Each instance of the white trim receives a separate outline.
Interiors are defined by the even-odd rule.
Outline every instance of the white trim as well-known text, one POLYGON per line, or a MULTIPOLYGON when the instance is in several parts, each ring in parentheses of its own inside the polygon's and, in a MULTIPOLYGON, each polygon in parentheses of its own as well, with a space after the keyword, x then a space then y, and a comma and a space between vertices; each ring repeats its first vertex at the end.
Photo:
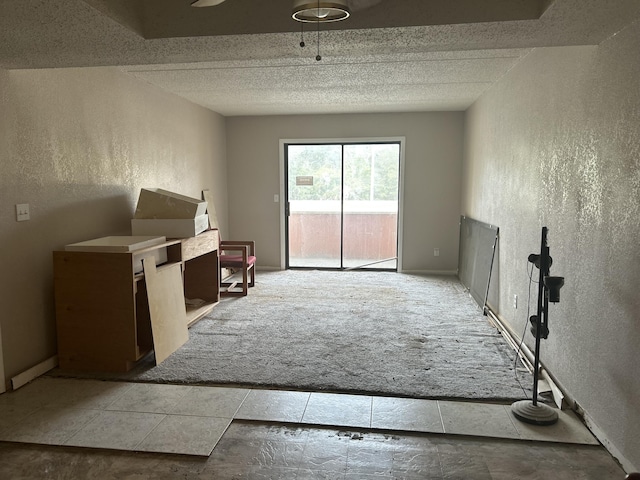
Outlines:
POLYGON ((284 269, 283 268, 275 266, 262 266, 256 265, 256 271, 281 271, 284 269))
POLYGON ((404 217, 404 202, 405 194, 404 196, 405 160, 406 137, 399 137, 395 140, 400 142, 400 157, 398 195, 398 222, 397 229, 398 227, 397 236, 397 273, 403 273, 403 261, 404 217))
MULTIPOLYGON (((511 327, 505 322, 503 318, 487 306, 485 309, 486 314, 510 346, 517 352, 524 364, 523 355, 528 363, 527 367, 532 371, 534 360, 534 354, 511 327)), ((546 381, 550 388, 556 405, 561 410, 568 406, 575 404, 566 391, 540 361, 540 376, 539 381, 543 380, 546 381)))
POLYGON ((15 376, 11 379, 12 389, 15 390, 25 385, 34 379, 54 368, 58 365, 58 357, 56 355, 15 376))
POLYGON ((578 405, 577 406, 578 414, 582 417, 587 427, 598 440, 613 457, 620 463, 622 467, 627 473, 640 471, 640 466, 634 466, 616 447, 602 430, 598 427, 589 414, 578 405))
POLYGON ((290 142, 286 140, 280 139, 279 144, 279 160, 280 172, 279 176, 280 186, 280 194, 279 192, 280 203, 280 269, 285 271, 286 265, 286 240, 287 242, 285 227, 286 218, 285 217, 286 206, 285 189, 285 144, 290 142))
POLYGON ((555 404, 562 410, 567 402, 565 393, 562 390, 546 369, 541 369, 541 373, 542 379, 547 382, 551 390, 554 400, 555 404))
POLYGON ((403 270, 401 273, 405 274, 424 275, 450 276, 457 276, 457 270, 403 270))
POLYGON ((285 178, 285 144, 325 144, 396 142, 400 143, 400 166, 398 192, 398 210, 397 267, 397 271, 402 274, 403 255, 402 251, 403 241, 404 192, 405 151, 406 137, 402 136, 396 137, 367 137, 345 138, 279 139, 280 189, 280 244, 281 266, 282 271, 286 268, 286 254, 285 209, 285 186, 284 182, 285 178))
MULTIPOLYGON (((613 457, 617 459, 626 472, 640 471, 640 467, 634 465, 617 449, 613 443, 594 421, 590 415, 574 400, 545 367, 541 364, 541 372, 543 377, 549 384, 552 390, 556 404, 561 408, 565 404, 570 406, 583 420, 586 426, 596 438, 607 450, 613 457)), ((500 327, 502 336, 510 336, 512 340, 517 344, 521 343, 518 337, 513 331, 497 314, 489 309, 487 309, 488 314, 500 327)), ((522 342, 521 351, 533 362, 533 352, 522 342)))

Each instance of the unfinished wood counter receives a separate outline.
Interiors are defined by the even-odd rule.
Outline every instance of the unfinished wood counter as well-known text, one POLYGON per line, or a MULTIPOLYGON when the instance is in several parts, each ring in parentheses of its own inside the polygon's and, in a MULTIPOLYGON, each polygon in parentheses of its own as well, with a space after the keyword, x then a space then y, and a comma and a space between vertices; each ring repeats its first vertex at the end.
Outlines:
POLYGON ((135 265, 144 256, 156 256, 157 250, 166 248, 167 265, 176 264, 181 265, 188 325, 192 324, 211 311, 219 299, 218 230, 209 230, 195 237, 172 240, 146 248, 129 252, 53 251, 55 300, 59 365, 61 369, 90 371, 117 372, 127 371, 153 348, 147 291, 143 273, 135 273, 135 265))

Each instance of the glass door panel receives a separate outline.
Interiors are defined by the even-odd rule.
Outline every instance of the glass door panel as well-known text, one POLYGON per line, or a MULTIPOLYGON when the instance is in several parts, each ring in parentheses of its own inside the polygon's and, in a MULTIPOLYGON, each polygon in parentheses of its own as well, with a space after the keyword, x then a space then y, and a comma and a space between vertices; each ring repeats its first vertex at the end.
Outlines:
POLYGON ((400 144, 348 144, 344 146, 343 209, 343 268, 397 269, 397 241, 400 144))
POLYGON ((342 145, 287 145, 287 187, 288 213, 287 227, 288 235, 288 267, 341 268, 341 209, 342 187, 342 145))
POLYGON ((396 270, 398 265, 397 255, 400 158, 400 143, 372 143, 350 144, 344 143, 315 145, 291 144, 286 145, 286 194, 287 208, 286 231, 287 240, 286 267, 354 269, 358 268, 396 270))

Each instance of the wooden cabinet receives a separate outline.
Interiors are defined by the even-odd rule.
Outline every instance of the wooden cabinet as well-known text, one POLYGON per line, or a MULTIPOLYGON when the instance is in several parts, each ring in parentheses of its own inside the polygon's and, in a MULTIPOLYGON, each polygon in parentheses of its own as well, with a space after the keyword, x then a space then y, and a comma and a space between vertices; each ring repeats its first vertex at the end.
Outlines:
POLYGON ((115 372, 128 370, 153 348, 148 298, 143 273, 135 273, 135 263, 142 257, 153 254, 156 249, 166 248, 168 264, 180 263, 182 270, 184 292, 187 309, 187 324, 191 324, 210 312, 219 299, 218 230, 209 230, 195 237, 168 241, 159 245, 130 252, 99 252, 53 251, 55 298, 59 364, 61 369, 115 372))

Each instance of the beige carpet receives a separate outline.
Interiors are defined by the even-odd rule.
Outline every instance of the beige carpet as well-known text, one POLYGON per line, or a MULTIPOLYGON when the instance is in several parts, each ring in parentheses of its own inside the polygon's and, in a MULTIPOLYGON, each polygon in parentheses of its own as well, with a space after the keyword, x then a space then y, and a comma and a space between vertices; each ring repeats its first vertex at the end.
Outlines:
MULTIPOLYGON (((513 353, 455 277, 431 277, 384 272, 340 272, 291 270, 279 272, 258 272, 257 283, 247 297, 223 299, 213 312, 191 328, 189 341, 160 365, 154 367, 152 355, 126 374, 93 376, 108 379, 181 384, 227 384, 304 390, 369 393, 424 398, 457 398, 491 400, 512 400, 524 398, 525 394, 514 373, 513 353)), ((521 383, 530 391, 531 375, 519 373, 521 383)), ((53 375, 69 375, 54 370, 53 375)))

